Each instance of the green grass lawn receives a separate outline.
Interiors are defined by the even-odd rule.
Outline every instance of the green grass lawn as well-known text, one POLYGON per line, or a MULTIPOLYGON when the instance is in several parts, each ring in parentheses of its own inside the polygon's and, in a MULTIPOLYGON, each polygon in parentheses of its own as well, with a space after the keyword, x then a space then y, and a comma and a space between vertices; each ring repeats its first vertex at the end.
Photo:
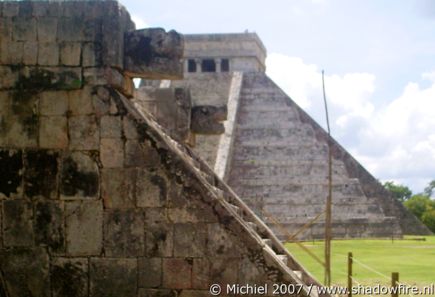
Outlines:
MULTIPOLYGON (((379 239, 355 240, 334 240, 331 247, 332 283, 338 285, 343 285, 347 283, 347 256, 348 252, 352 252, 355 259, 382 273, 390 278, 392 272, 400 272, 400 277, 399 282, 411 285, 425 286, 435 282, 435 236, 431 236, 425 237, 426 241, 418 241, 412 239, 423 237, 413 236, 407 236, 402 240, 383 240, 379 239)), ((323 271, 323 267, 314 260, 304 251, 294 243, 287 243, 286 246, 299 262, 320 281, 323 282, 324 276, 323 271)), ((353 264, 353 275, 356 280, 365 285, 374 284, 389 284, 391 281, 363 267, 357 263, 353 264)), ((324 258, 324 244, 320 241, 315 242, 306 242, 303 244, 323 260, 324 258)))

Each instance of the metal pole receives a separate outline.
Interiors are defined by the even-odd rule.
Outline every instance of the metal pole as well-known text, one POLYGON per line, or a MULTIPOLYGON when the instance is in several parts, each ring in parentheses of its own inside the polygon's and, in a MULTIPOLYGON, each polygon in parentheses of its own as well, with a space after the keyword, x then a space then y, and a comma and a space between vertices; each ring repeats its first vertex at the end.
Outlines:
POLYGON ((392 280, 391 284, 392 288, 396 288, 396 290, 392 290, 391 295, 393 297, 399 297, 398 287, 399 277, 399 273, 397 272, 393 272, 392 275, 392 280))
POLYGON ((324 72, 322 69, 322 77, 323 93, 327 124, 328 136, 328 194, 326 202, 325 234, 325 285, 330 286, 331 282, 331 236, 332 238, 331 229, 331 220, 332 198, 332 159, 331 140, 331 136, 328 110, 326 96, 324 78, 324 72))
POLYGON ((353 274, 352 270, 353 260, 353 256, 352 252, 349 252, 348 255, 348 297, 352 297, 352 278, 353 274))

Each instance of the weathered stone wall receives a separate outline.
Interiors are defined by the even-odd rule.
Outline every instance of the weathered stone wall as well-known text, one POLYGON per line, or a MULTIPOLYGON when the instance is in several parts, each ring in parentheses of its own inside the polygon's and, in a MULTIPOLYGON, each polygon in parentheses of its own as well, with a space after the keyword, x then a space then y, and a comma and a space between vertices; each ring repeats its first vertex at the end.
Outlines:
MULTIPOLYGON (((210 283, 231 284, 261 284, 273 282, 298 283, 314 280, 288 254, 278 258, 275 251, 286 252, 276 240, 272 249, 271 239, 263 240, 255 230, 258 224, 244 221, 235 206, 226 201, 222 191, 216 188, 216 176, 202 171, 201 163, 190 156, 188 150, 165 134, 161 128, 126 97, 131 95, 131 79, 124 74, 124 35, 134 28, 125 9, 115 1, 63 2, 26 1, 22 2, 0 2, 1 19, 0 154, 0 295, 13 297, 32 296, 141 296, 208 296, 210 283)), ((166 74, 173 77, 178 67, 155 69, 159 80, 166 74)), ((176 54, 172 60, 180 61, 176 54)))

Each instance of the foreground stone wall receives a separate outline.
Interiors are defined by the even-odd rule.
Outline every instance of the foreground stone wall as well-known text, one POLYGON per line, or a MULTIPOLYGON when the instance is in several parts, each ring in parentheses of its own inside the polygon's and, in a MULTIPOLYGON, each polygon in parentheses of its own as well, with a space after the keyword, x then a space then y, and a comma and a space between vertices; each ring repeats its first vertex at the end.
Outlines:
MULTIPOLYGON (((273 282, 302 283, 289 269, 286 262, 292 263, 304 279, 313 280, 293 259, 277 257, 261 238, 218 193, 213 175, 204 178, 201 169, 188 162, 188 155, 176 141, 129 99, 131 79, 124 74, 124 37, 134 26, 124 8, 114 1, 60 2, 0 2, 1 19, 0 152, 0 287, 0 296, 20 297, 25 296, 209 296, 209 284, 261 284, 273 282)), ((177 67, 159 66, 155 63, 156 79, 176 76, 177 67)), ((177 40, 177 33, 171 32, 170 40, 177 40)), ((172 61, 180 61, 176 50, 172 61)), ((166 38, 165 33, 159 33, 158 38, 166 38)), ((134 65, 137 72, 144 65, 134 65)))

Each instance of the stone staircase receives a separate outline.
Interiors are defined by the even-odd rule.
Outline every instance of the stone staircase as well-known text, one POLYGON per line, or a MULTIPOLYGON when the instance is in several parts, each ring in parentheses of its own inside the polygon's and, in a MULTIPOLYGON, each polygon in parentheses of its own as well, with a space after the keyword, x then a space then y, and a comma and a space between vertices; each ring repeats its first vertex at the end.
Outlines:
MULTIPOLYGON (((261 247, 263 256, 274 269, 263 267, 271 280, 277 279, 277 269, 279 275, 285 280, 289 282, 303 287, 302 295, 306 296, 319 297, 317 289, 321 284, 307 271, 298 263, 272 231, 223 180, 218 177, 206 162, 199 158, 197 154, 188 147, 172 139, 159 124, 140 112, 136 108, 129 106, 130 102, 124 101, 126 107, 132 115, 144 122, 149 128, 154 129, 171 150, 175 153, 188 165, 187 168, 206 186, 211 197, 213 199, 222 206, 223 216, 228 216, 236 220, 238 227, 242 229, 249 234, 252 239, 261 247)), ((330 296, 328 295, 319 295, 322 296, 330 296)))
MULTIPOLYGON (((326 140, 317 138, 319 127, 313 120, 307 120, 307 115, 302 119, 302 110, 278 87, 263 72, 244 73, 235 132, 234 148, 228 181, 230 185, 257 214, 263 218, 281 239, 285 239, 288 234, 292 234, 324 210, 327 192, 328 174, 328 149, 326 140), (277 226, 276 221, 282 226, 277 226), (282 230, 287 230, 286 235, 282 230)), ((359 179, 350 177, 342 159, 333 158, 333 213, 335 237, 374 236, 383 236, 400 235, 400 229, 396 219, 385 215, 375 198, 367 197, 362 189, 359 179), (384 227, 389 223, 390 229, 384 227)), ((313 226, 311 232, 307 232, 299 238, 323 238, 324 229, 323 218, 318 225, 313 226)))

